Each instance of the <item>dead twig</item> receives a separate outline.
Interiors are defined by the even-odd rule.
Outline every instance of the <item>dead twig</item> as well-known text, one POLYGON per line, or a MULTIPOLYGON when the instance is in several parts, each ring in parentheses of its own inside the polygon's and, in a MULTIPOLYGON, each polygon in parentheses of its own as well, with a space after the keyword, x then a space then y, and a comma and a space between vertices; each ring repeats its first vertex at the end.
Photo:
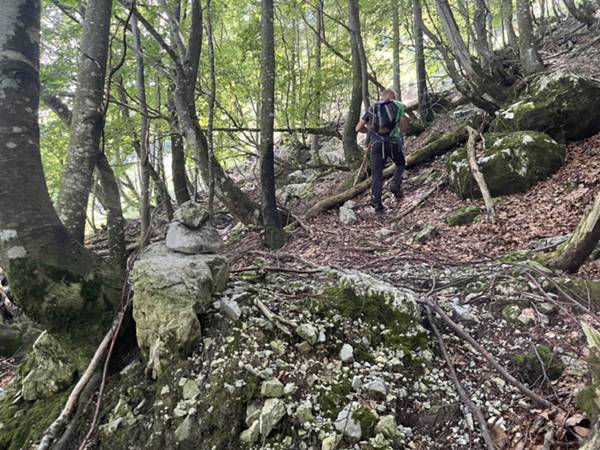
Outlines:
MULTIPOLYGON (((257 298, 254 299, 254 304, 265 317, 269 321, 287 336, 293 336, 292 332, 288 329, 281 317, 269 310, 269 309, 262 301, 257 298)), ((289 325, 291 321, 286 321, 289 325)))
POLYGON ((435 301, 426 298, 424 299, 418 299, 417 303, 424 305, 430 308, 453 330, 455 334, 469 343, 497 372, 503 379, 515 387, 524 395, 534 401, 538 405, 549 409, 556 410, 556 406, 545 398, 534 392, 506 371, 494 357, 489 352, 461 327, 452 320, 435 301))
POLYGON ((287 273, 309 274, 321 272, 321 270, 317 269, 298 269, 286 267, 260 266, 251 266, 247 267, 238 269, 233 269, 229 272, 234 273, 240 273, 254 271, 280 272, 287 273))
POLYGON ((484 417, 479 407, 470 399, 458 377, 453 364, 452 363, 447 352, 443 337, 433 319, 430 308, 426 306, 426 310, 430 326, 436 336, 440 350, 448 368, 450 376, 461 399, 475 418, 479 426, 481 435, 486 445, 489 450, 497 450, 490 434, 484 417))
POLYGON ((467 143, 467 152, 469 165, 472 173, 482 194, 486 208, 487 216, 487 220, 492 224, 496 224, 497 222, 492 199, 484 177, 478 166, 475 153, 475 144, 479 133, 469 126, 466 127, 469 137, 467 143))

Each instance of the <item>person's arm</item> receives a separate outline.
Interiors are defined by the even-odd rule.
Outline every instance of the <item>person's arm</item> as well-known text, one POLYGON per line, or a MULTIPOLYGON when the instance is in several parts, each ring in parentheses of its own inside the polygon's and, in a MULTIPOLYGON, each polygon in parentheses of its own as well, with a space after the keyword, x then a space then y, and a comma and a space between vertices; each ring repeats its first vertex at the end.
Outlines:
POLYGON ((366 133, 367 131, 366 121, 365 121, 362 117, 357 124, 355 128, 355 131, 358 133, 366 133))
POLYGON ((400 128, 403 133, 407 132, 409 125, 408 119, 406 115, 403 115, 400 120, 400 128))

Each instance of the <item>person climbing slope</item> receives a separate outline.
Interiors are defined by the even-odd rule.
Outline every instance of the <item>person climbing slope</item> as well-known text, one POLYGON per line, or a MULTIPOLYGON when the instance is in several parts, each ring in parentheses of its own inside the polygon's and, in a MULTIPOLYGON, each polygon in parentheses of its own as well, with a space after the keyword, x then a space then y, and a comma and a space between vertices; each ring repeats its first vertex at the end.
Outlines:
POLYGON ((368 133, 368 152, 370 148, 372 172, 372 180, 371 203, 376 213, 381 214, 385 211, 382 201, 383 169, 386 161, 389 157, 396 166, 391 183, 390 190, 398 200, 403 196, 401 187, 402 175, 405 169, 405 159, 403 153, 403 137, 401 133, 407 130, 408 121, 405 115, 405 105, 396 99, 396 92, 391 89, 385 89, 380 96, 380 100, 368 109, 361 118, 356 126, 356 131, 360 133, 368 133))

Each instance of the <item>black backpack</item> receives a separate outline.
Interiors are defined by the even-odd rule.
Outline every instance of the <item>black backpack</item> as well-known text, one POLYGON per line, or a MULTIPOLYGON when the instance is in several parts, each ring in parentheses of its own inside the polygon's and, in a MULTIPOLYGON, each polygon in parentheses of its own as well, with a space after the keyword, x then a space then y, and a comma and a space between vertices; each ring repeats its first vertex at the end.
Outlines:
POLYGON ((380 136, 389 136, 392 131, 397 127, 398 106, 391 100, 384 101, 375 103, 372 108, 372 119, 369 123, 372 132, 380 136))

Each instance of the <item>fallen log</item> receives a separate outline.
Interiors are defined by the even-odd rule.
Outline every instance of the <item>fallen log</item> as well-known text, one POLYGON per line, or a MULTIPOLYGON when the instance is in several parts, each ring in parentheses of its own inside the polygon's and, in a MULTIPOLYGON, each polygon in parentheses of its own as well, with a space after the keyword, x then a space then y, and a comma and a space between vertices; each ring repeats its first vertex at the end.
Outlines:
MULTIPOLYGON (((466 142, 468 134, 466 126, 462 126, 457 129, 444 135, 438 139, 413 152, 406 157, 406 162, 407 168, 411 168, 428 161, 451 150, 460 144, 466 142)), ((337 206, 359 195, 369 189, 373 179, 370 177, 347 190, 334 195, 323 200, 317 203, 306 212, 305 219, 309 219, 318 215, 324 211, 337 206)), ((393 164, 386 168, 383 173, 384 179, 391 177, 396 167, 393 164)))

